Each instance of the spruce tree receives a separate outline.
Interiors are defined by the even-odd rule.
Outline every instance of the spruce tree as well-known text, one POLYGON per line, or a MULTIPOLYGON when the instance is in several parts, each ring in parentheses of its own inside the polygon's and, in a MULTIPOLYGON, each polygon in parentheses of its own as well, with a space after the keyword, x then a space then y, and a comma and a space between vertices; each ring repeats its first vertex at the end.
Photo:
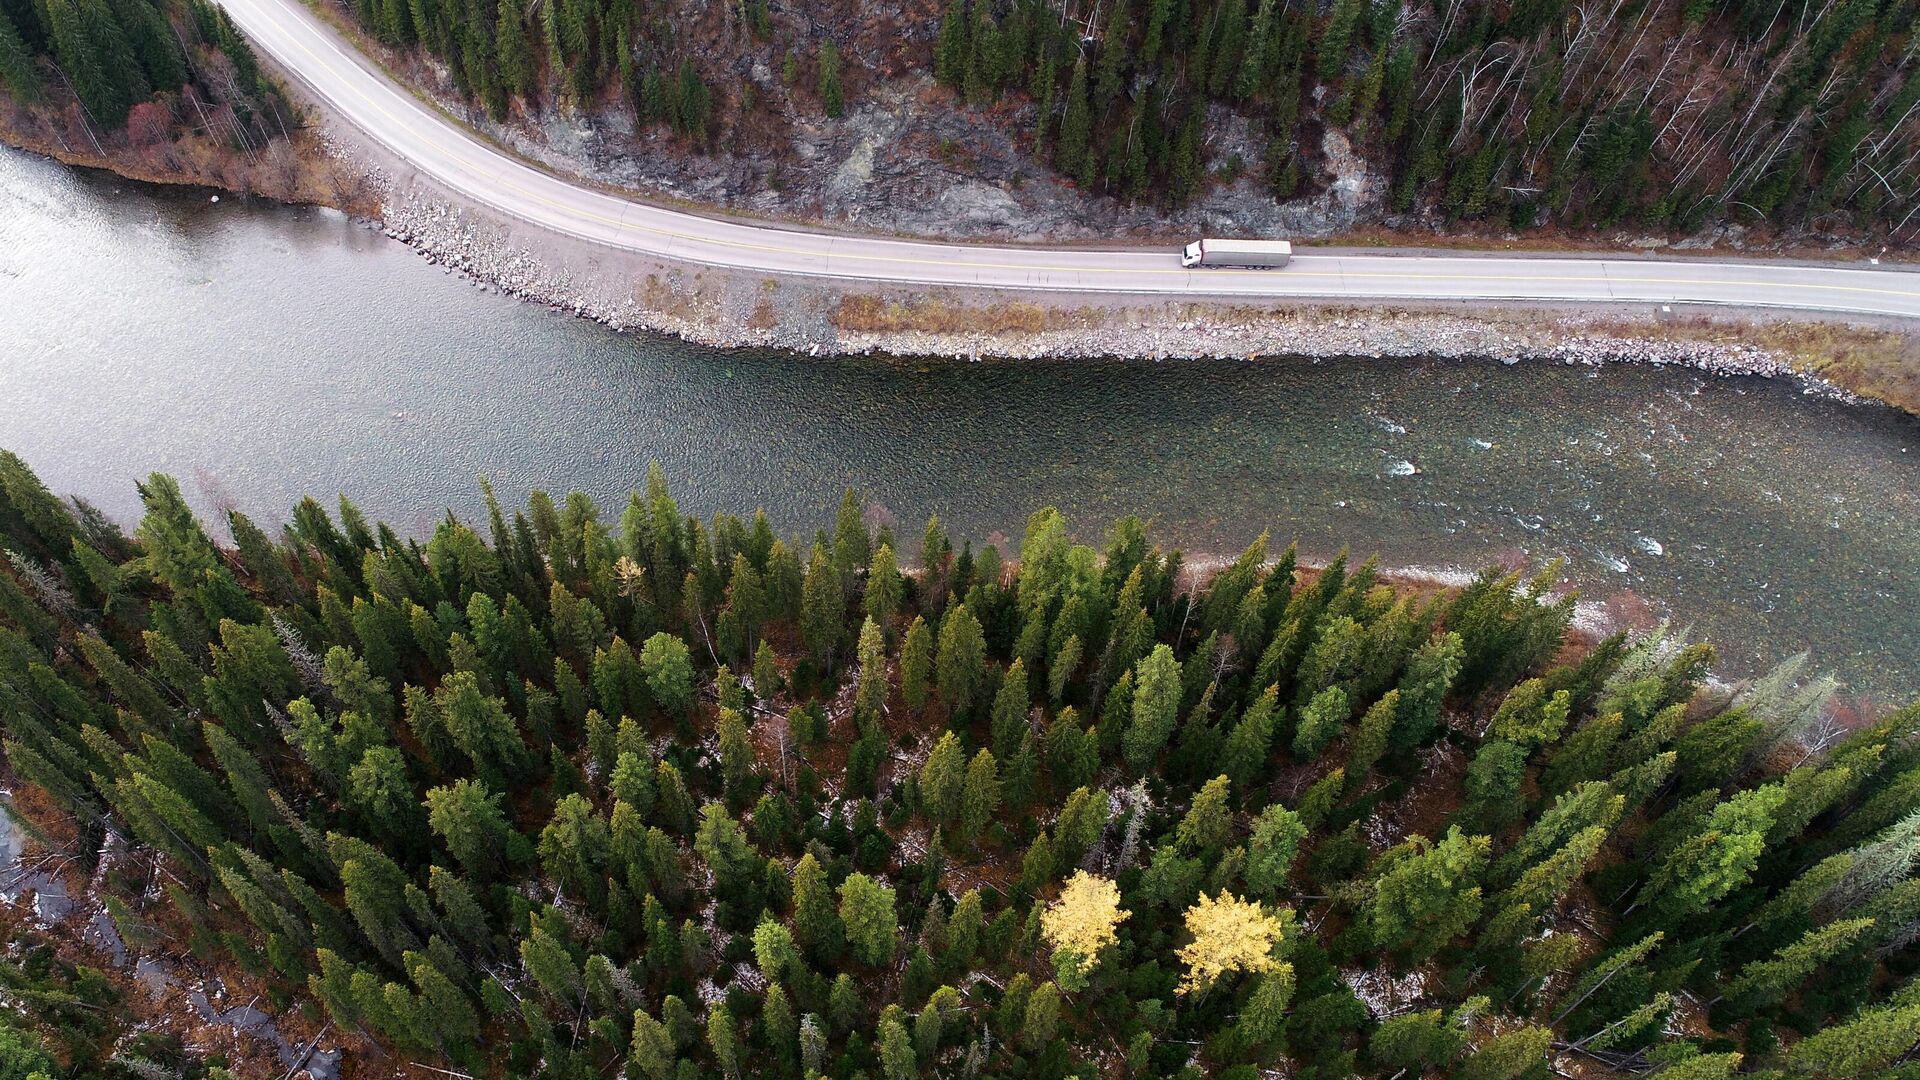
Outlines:
POLYGON ((865 964, 876 967, 890 963, 895 955, 898 926, 894 905, 894 890, 879 884, 865 874, 853 873, 839 887, 839 917, 845 928, 847 942, 857 957, 865 964))
POLYGON ((19 101, 30 103, 37 101, 41 95, 43 84, 35 59, 7 12, 0 9, 0 86, 19 101))
POLYGON ((1091 150, 1092 118, 1086 62, 1084 56, 1075 62, 1067 93, 1067 105, 1055 152, 1056 168, 1085 188, 1090 188, 1093 181, 1094 158, 1091 150))
POLYGON ((970 49, 970 17, 966 0, 950 0, 941 20, 935 47, 935 74, 940 81, 957 88, 963 88, 970 49))
POLYGON ((819 79, 818 91, 825 114, 830 118, 839 118, 844 110, 844 95, 841 83, 841 59, 838 47, 830 38, 822 43, 818 57, 819 79))
POLYGON ((941 622, 935 667, 936 681, 942 698, 956 714, 967 712, 978 698, 985 676, 985 642, 981 625, 963 602, 948 612, 941 622))
POLYGON ((958 739, 951 730, 942 733, 923 764, 919 775, 920 795, 929 816, 939 823, 950 824, 956 821, 960 810, 966 771, 964 753, 958 739))
POLYGON ((429 824, 450 852, 470 874, 485 877, 501 865, 501 852, 510 827, 501 808, 503 796, 488 791, 485 786, 475 780, 461 779, 446 787, 435 788, 425 793, 429 824))
POLYGON ((1001 784, 998 767, 993 752, 983 748, 975 756, 966 770, 961 797, 960 816, 960 832, 965 838, 976 840, 983 834, 1001 800, 1001 784))
POLYGON ((933 669, 933 635, 923 616, 916 615, 905 637, 900 656, 900 678, 903 697, 910 709, 919 710, 925 707, 929 680, 933 669))
POLYGON ((1181 696, 1180 669, 1169 646, 1160 645, 1136 668, 1138 677, 1132 700, 1131 719, 1125 734, 1125 755, 1128 766, 1137 773, 1147 773, 1152 767, 1174 729, 1181 696))

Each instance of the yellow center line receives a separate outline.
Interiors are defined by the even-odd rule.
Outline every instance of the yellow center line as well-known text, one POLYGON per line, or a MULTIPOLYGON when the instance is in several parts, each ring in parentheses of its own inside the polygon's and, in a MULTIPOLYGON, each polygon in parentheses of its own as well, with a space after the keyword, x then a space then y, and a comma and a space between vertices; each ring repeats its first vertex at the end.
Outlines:
MULTIPOLYGON (((370 74, 328 37, 323 37, 332 51, 364 79, 346 79, 349 91, 369 108, 443 156, 459 171, 476 171, 458 151, 463 146, 501 160, 506 167, 488 179, 500 187, 563 214, 609 226, 616 233, 634 233, 716 247, 827 262, 828 250, 730 239, 626 221, 626 209, 633 207, 676 216, 693 217, 582 188, 572 188, 588 198, 616 203, 622 208, 618 216, 607 216, 577 204, 555 199, 506 177, 509 172, 524 171, 548 183, 566 186, 564 181, 545 176, 455 131, 458 143, 443 142, 435 132, 450 129, 449 124, 434 122, 434 131, 423 131, 412 121, 422 115, 433 118, 417 104, 396 114, 359 84, 370 74)), ((1920 290, 1803 282, 1581 274, 1544 278, 1537 274, 1481 273, 1444 274, 1443 281, 1465 284, 1595 285, 1695 286, 1842 293, 1920 300, 1920 290)), ((951 269, 957 264, 971 270, 1003 270, 1029 273, 1155 276, 1190 275, 1196 271, 1175 267, 1073 266, 971 260, 967 248, 956 246, 939 259, 865 253, 839 256, 841 263, 854 262, 951 269)), ((1292 266, 1283 272, 1287 281, 1313 280, 1432 281, 1432 272, 1340 270, 1324 272, 1292 266)), ((271 15, 261 16, 288 37, 292 46, 325 69, 326 60, 271 15)), ((1273 276, 1273 271, 1220 268, 1201 271, 1207 278, 1273 276)), ((712 224, 725 229, 746 229, 767 235, 799 237, 809 235, 715 220, 712 224)), ((403 96, 375 76, 372 81, 397 99, 403 96)), ((917 246, 901 242, 882 240, 875 243, 901 247, 917 246)), ((1551 292, 1535 292, 1536 299, 1556 299, 1551 292)), ((821 235, 820 241, 830 248, 834 237, 821 235)), ((664 255, 636 245, 630 250, 664 255)), ((504 212, 518 217, 510 208, 495 205, 504 212)))

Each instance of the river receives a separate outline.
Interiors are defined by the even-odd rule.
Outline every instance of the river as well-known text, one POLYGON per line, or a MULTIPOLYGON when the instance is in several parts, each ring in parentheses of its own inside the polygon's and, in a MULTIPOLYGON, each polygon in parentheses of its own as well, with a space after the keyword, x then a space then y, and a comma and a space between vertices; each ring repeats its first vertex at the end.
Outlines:
POLYGON ((963 537, 1017 536, 1029 510, 1054 503, 1092 540, 1119 513, 1154 513, 1160 540, 1207 552, 1236 551, 1264 528, 1321 559, 1347 544, 1396 565, 1471 568, 1500 557, 1562 558, 1585 595, 1627 612, 1670 616, 1719 644, 1729 673, 1802 649, 1881 701, 1912 695, 1920 676, 1920 421, 1893 411, 1807 397, 1793 383, 1624 365, 1600 370, 1545 363, 1335 361, 1019 363, 867 358, 815 359, 772 351, 702 349, 653 335, 625 334, 481 289, 337 214, 135 185, 0 149, 0 442, 23 455, 55 490, 82 495, 128 522, 139 510, 133 480, 157 469, 176 473, 203 511, 227 504, 276 522, 301 494, 346 492, 365 510, 418 535, 445 509, 474 516, 482 471, 513 501, 534 486, 588 491, 612 514, 657 458, 688 512, 764 507, 787 530, 827 521, 846 484, 893 516, 911 547, 934 509, 963 537))

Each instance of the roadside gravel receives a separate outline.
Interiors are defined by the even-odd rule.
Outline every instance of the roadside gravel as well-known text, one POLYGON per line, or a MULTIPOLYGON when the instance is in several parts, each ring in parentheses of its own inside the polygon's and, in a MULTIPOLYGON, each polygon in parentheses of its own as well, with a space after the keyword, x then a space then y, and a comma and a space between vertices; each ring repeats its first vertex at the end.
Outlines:
POLYGON ((1712 374, 1800 378, 1811 392, 1850 397, 1845 390, 1796 373, 1789 357, 1741 340, 1739 320, 1684 320, 1649 310, 1564 309, 1512 304, 1426 308, 1301 304, 1214 304, 1008 293, 986 299, 942 295, 940 290, 886 288, 770 278, 657 264, 590 251, 585 245, 511 226, 442 199, 419 185, 389 199, 380 224, 388 236, 410 245, 429 260, 521 299, 542 303, 621 329, 663 332, 710 347, 773 347, 820 355, 872 353, 918 356, 1084 359, 1114 358, 1403 357, 1477 358, 1593 365, 1629 362, 1682 366, 1712 374))

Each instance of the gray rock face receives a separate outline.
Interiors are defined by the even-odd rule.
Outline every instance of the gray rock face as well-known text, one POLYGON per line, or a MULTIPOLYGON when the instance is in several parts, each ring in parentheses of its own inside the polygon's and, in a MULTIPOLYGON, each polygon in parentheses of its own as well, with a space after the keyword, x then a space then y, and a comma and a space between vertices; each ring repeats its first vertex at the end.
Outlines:
POLYGON ((784 142, 771 153, 739 149, 723 138, 700 154, 658 127, 636 129, 633 114, 620 104, 605 105, 591 119, 547 107, 536 116, 502 124, 443 95, 442 103, 497 141, 555 170, 600 183, 772 216, 857 224, 864 228, 941 238, 1034 241, 1165 238, 1203 232, 1323 237, 1378 219, 1384 186, 1340 131, 1328 130, 1306 157, 1321 164, 1310 169, 1304 197, 1279 202, 1263 182, 1265 137, 1249 119, 1219 105, 1211 106, 1206 163, 1217 179, 1195 203, 1174 210, 1083 191, 1034 158, 1024 133, 1033 130, 1033 104, 1004 104, 986 113, 968 107, 924 75, 904 75, 866 88, 840 120, 828 119, 782 83, 766 60, 756 57, 742 64, 741 81, 752 83, 764 109, 775 112, 784 142))
MULTIPOLYGON (((69 895, 65 882, 52 874, 31 870, 23 863, 23 840, 8 813, 0 813, 0 903, 11 905, 32 892, 36 916, 44 926, 59 923, 80 911, 88 917, 80 932, 81 940, 101 951, 105 960, 120 969, 132 968, 133 977, 157 999, 182 991, 187 1003, 204 1022, 231 1027, 272 1046, 288 1077, 300 1075, 312 1080, 339 1080, 343 1052, 336 1048, 320 1049, 319 1040, 293 1045, 280 1030, 273 1017, 250 1004, 223 1009, 214 1005, 209 996, 225 993, 217 979, 197 980, 181 975, 172 961, 156 955, 132 956, 109 915, 89 888, 78 898, 69 895)), ((103 868, 126 847, 117 834, 109 830, 101 862, 103 868)))

